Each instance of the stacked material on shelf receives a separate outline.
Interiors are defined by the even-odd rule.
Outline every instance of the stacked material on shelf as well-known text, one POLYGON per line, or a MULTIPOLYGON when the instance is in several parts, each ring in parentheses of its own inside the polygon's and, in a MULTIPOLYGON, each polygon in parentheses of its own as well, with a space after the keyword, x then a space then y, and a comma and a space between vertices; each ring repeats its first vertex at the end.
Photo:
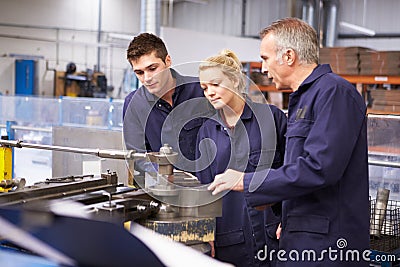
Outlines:
POLYGON ((371 90, 371 96, 373 100, 372 105, 372 109, 375 110, 391 112, 399 112, 400 110, 400 90, 398 89, 391 90, 381 89, 377 89, 375 90, 371 90))
POLYGON ((359 63, 360 62, 359 57, 361 51, 369 50, 368 48, 358 47, 325 47, 320 49, 319 55, 321 64, 327 63, 331 65, 332 71, 338 74, 353 75, 358 75, 360 70, 359 63))
POLYGON ((267 74, 262 73, 258 71, 252 71, 250 75, 250 79, 257 85, 271 85, 272 83, 272 79, 268 79, 267 74))
POLYGON ((390 75, 388 76, 396 75, 400 75, 400 51, 382 51, 368 50, 366 51, 361 51, 360 56, 360 74, 365 75, 390 75))

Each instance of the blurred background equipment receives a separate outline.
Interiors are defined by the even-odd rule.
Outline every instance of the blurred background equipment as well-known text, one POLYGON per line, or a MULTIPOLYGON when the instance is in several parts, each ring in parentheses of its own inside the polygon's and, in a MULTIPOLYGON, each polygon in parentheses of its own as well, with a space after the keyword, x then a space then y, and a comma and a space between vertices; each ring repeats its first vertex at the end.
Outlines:
POLYGON ((65 72, 61 72, 57 71, 56 74, 57 78, 55 92, 56 96, 88 97, 105 98, 108 92, 114 88, 107 86, 107 79, 104 73, 95 71, 88 69, 83 72, 77 72, 77 69, 75 63, 71 62, 67 64, 65 72))

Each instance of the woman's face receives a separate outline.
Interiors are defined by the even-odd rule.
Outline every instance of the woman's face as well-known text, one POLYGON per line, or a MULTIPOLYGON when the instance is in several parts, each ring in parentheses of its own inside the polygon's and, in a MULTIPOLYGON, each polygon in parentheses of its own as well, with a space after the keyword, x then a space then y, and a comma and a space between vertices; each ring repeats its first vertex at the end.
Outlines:
POLYGON ((204 89, 204 94, 205 96, 213 106, 216 109, 220 109, 226 106, 234 107, 233 106, 235 102, 235 98, 240 97, 236 91, 237 85, 238 87, 238 82, 231 79, 225 74, 222 71, 219 67, 209 67, 204 70, 200 71, 199 75, 201 87, 204 89))

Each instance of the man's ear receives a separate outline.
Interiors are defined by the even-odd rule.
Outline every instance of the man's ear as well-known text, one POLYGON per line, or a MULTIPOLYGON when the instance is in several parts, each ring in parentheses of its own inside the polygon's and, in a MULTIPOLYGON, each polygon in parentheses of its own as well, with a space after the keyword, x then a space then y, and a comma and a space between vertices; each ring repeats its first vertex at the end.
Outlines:
POLYGON ((165 59, 165 63, 167 67, 170 67, 172 65, 172 61, 170 55, 167 55, 165 59))
POLYGON ((283 59, 284 57, 284 63, 285 61, 288 65, 292 65, 294 63, 296 55, 293 49, 287 49, 285 53, 284 54, 283 59))

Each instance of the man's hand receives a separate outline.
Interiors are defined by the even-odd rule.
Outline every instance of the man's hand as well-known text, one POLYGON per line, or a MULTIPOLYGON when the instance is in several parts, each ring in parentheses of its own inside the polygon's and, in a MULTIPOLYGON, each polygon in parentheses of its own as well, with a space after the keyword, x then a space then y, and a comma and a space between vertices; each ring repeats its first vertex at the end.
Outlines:
POLYGON ((210 256, 214 258, 215 258, 215 248, 214 241, 209 241, 210 247, 210 256))
POLYGON ((228 169, 228 170, 221 174, 215 176, 215 178, 213 182, 208 186, 208 190, 213 190, 212 194, 215 195, 225 190, 231 190, 238 191, 242 192, 244 189, 244 185, 243 181, 244 177, 244 173, 230 169, 228 169))
POLYGON ((257 206, 253 208, 259 211, 263 211, 272 205, 264 205, 260 206, 257 206))
POLYGON ((279 223, 279 224, 276 231, 276 234, 278 241, 280 238, 282 230, 281 223, 279 223))

